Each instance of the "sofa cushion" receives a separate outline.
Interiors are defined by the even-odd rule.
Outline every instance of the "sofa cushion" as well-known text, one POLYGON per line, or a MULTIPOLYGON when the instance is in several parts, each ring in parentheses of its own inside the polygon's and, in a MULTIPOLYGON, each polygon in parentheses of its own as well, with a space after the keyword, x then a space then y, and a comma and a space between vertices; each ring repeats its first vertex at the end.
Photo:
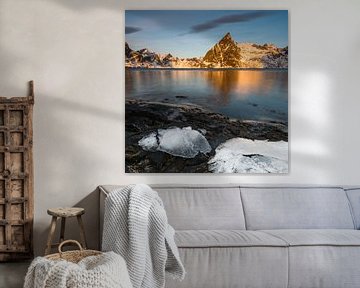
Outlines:
POLYGON ((317 287, 320 288, 332 288, 347 287, 355 288, 359 287, 360 279, 360 231, 356 230, 340 229, 335 230, 319 229, 317 230, 265 230, 264 232, 283 240, 289 244, 289 288, 317 287))
POLYGON ((281 229, 354 229, 354 224, 348 199, 345 192, 342 188, 335 188, 291 187, 265 187, 261 188, 241 187, 241 195, 243 203, 247 229, 252 230, 281 229))
POLYGON ((302 288, 306 287, 327 288, 337 288, 341 287, 352 288, 360 288, 360 250, 358 246, 293 246, 288 248, 289 250, 289 288, 302 288))
MULTIPOLYGON (((157 191, 163 202, 167 215, 169 223, 177 230, 194 230, 198 229, 209 230, 215 229, 224 230, 228 229, 241 230, 245 230, 245 223, 240 194, 240 190, 238 186, 218 186, 190 185, 176 186, 150 185, 153 189, 157 191)), ((102 185, 101 189, 108 194, 108 193, 125 186, 117 185, 102 185)))
POLYGON ((286 242, 278 238, 263 232, 257 231, 231 230, 185 230, 181 231, 176 231, 175 238, 178 247, 235 247, 270 246, 276 246, 285 247, 289 245, 286 242))
POLYGON ((221 229, 225 230, 229 229, 240 230, 244 230, 245 226, 244 215, 242 209, 242 204, 240 196, 240 191, 238 187, 159 187, 153 186, 154 190, 156 190, 163 201, 168 218, 169 223, 177 230, 212 230, 221 229))
POLYGON ((230 287, 237 288, 243 287, 254 288, 287 288, 288 280, 288 247, 211 247, 207 248, 179 248, 180 257, 184 266, 186 271, 186 275, 184 281, 179 281, 173 280, 170 276, 166 280, 166 288, 226 288, 230 287))
POLYGON ((360 231, 356 230, 340 229, 301 229, 299 230, 261 230, 263 232, 278 238, 286 242, 290 246, 320 246, 324 245, 339 246, 360 246, 360 231))

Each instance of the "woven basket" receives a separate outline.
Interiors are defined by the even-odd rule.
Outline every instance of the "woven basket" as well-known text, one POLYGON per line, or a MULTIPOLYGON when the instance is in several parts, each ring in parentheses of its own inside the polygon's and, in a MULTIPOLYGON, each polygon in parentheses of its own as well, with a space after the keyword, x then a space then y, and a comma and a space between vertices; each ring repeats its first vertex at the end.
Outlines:
POLYGON ((47 259, 56 261, 57 260, 65 260, 70 262, 77 263, 83 259, 89 256, 94 256, 103 254, 102 253, 102 252, 94 250, 87 250, 83 249, 81 245, 78 241, 74 240, 67 240, 65 241, 64 241, 59 245, 58 250, 59 253, 56 253, 45 256, 47 259), (62 249, 63 245, 68 244, 70 243, 75 244, 79 247, 79 250, 69 251, 67 251, 63 252, 62 249))

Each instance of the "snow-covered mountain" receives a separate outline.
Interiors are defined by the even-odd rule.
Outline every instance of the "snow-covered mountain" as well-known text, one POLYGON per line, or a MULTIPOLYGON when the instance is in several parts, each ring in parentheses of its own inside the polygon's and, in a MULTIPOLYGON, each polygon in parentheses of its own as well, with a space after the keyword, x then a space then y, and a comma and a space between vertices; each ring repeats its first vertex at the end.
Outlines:
POLYGON ((162 54, 156 53, 145 48, 137 51, 133 50, 129 47, 128 43, 125 43, 125 67, 134 68, 200 68, 202 62, 201 58, 180 58, 172 56, 170 53, 166 54, 162 54))
POLYGON ((131 68, 281 68, 288 69, 288 47, 283 48, 279 48, 272 44, 259 45, 254 43, 237 43, 228 32, 221 40, 208 50, 204 57, 183 58, 175 57, 170 54, 161 55, 145 48, 137 51, 131 49, 127 43, 125 43, 125 66, 131 68))
POLYGON ((238 46, 241 50, 242 60, 241 58, 242 67, 247 68, 283 68, 288 69, 288 47, 280 48, 276 47, 275 45, 271 44, 258 45, 253 43, 238 43, 238 46))

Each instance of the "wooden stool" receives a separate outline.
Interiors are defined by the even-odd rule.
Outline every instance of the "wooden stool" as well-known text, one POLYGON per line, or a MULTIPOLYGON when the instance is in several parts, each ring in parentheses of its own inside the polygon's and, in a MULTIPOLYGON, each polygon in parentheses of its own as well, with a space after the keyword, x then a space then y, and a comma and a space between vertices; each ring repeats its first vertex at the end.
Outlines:
POLYGON ((81 243, 84 249, 87 247, 85 235, 84 227, 81 216, 85 213, 84 208, 72 207, 74 208, 51 208, 47 210, 47 213, 52 216, 52 218, 45 253, 47 256, 51 251, 51 247, 56 247, 64 240, 65 226, 66 222, 66 218, 73 217, 77 217, 78 222, 80 229, 80 233, 81 243), (58 217, 62 218, 61 219, 60 242, 52 244, 52 241, 56 227, 58 217))

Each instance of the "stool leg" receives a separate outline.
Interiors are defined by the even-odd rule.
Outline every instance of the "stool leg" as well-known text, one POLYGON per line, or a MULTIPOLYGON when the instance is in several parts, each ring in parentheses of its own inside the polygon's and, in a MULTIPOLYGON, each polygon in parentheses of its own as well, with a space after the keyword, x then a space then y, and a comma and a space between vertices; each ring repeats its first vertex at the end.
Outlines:
POLYGON ((64 217, 62 217, 61 220, 61 224, 60 239, 60 243, 64 241, 65 226, 66 222, 66 218, 64 217))
POLYGON ((83 248, 85 249, 87 248, 87 244, 86 242, 84 226, 83 224, 81 215, 78 215, 77 217, 78 223, 80 227, 80 236, 83 248))
POLYGON ((47 244, 45 252, 45 256, 46 255, 50 254, 51 250, 52 239, 53 239, 54 234, 56 226, 57 217, 55 216, 53 216, 51 222, 50 229, 48 237, 47 244))

